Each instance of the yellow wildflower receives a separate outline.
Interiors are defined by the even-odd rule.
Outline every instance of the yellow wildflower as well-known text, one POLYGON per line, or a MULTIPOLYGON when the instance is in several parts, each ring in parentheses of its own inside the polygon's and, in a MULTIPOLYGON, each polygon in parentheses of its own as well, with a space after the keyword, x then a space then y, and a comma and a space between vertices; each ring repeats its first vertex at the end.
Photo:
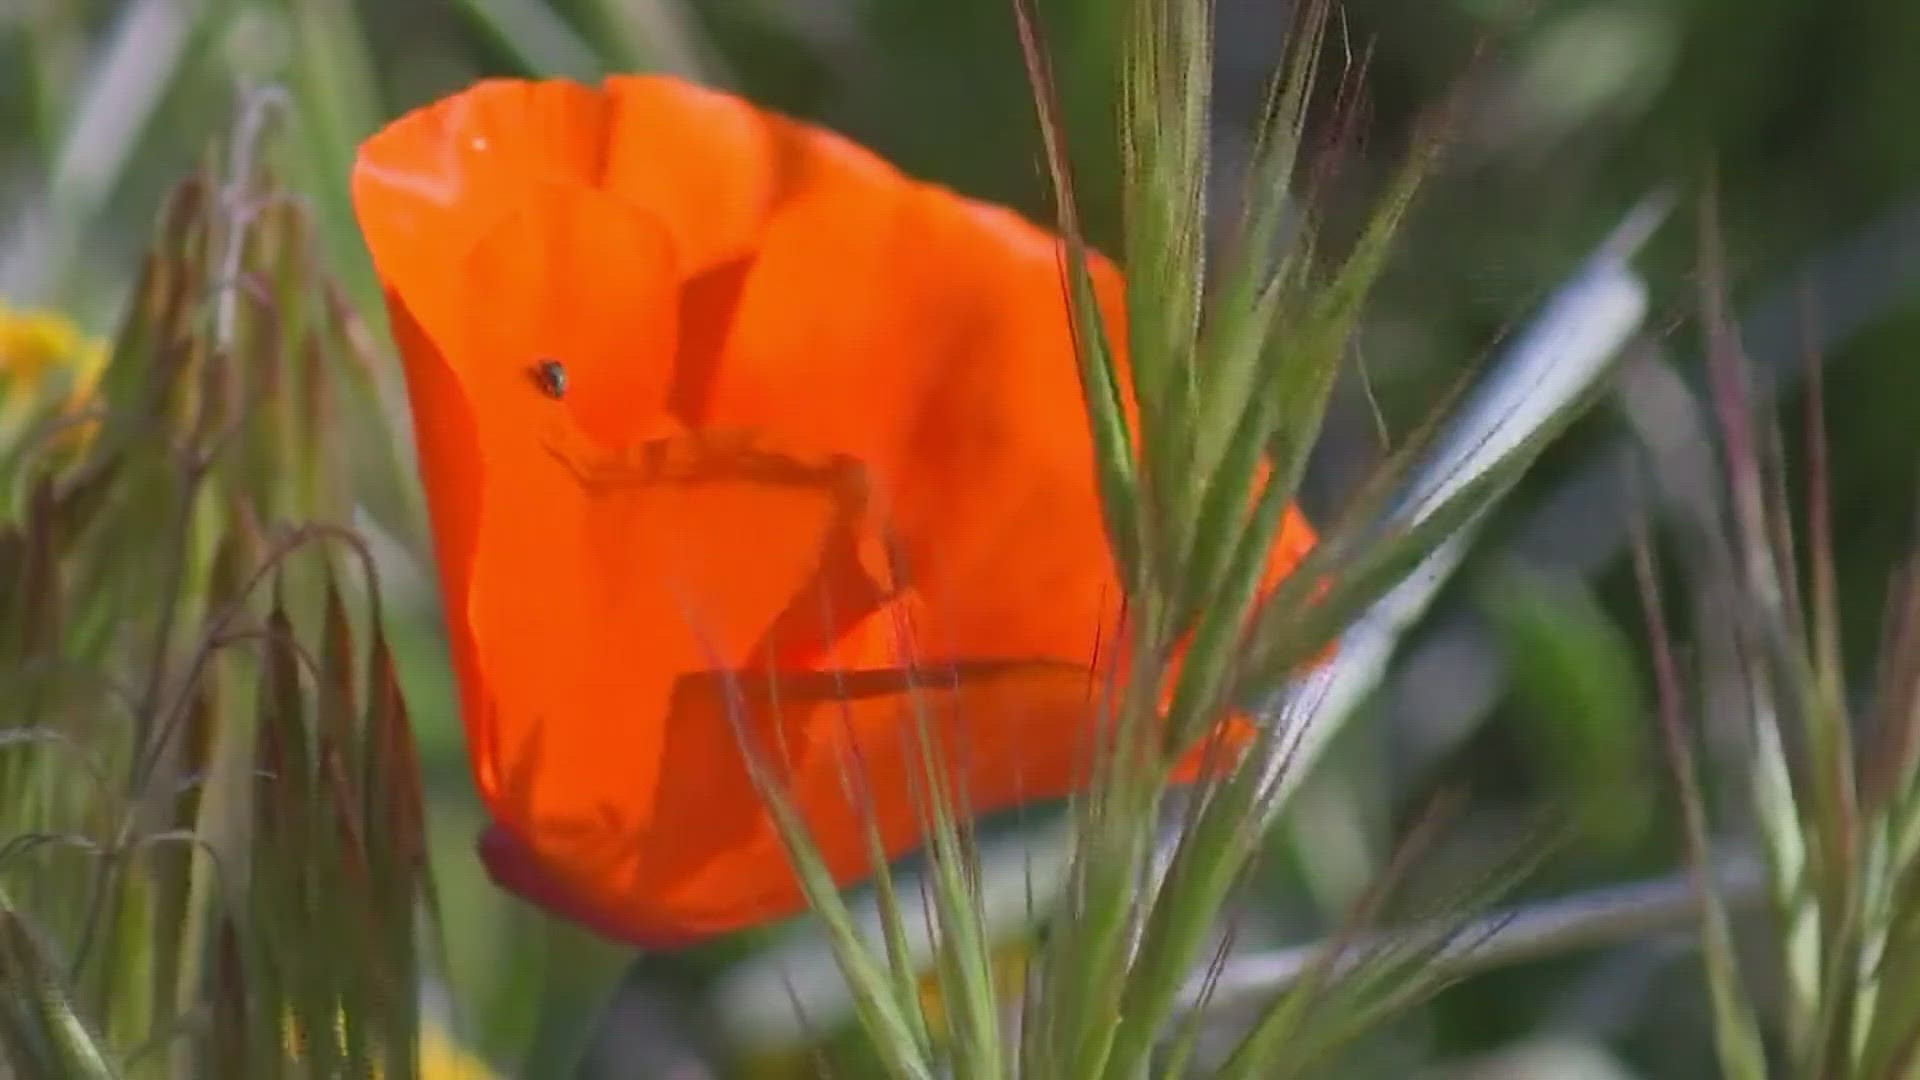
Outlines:
MULTIPOLYGON (((72 416, 90 405, 109 353, 106 342, 86 336, 70 319, 53 311, 17 309, 0 300, 0 447, 10 446, 16 438, 49 417, 49 410, 72 416)), ((71 450, 85 446, 99 422, 91 417, 78 424, 64 425, 56 441, 71 450)))
MULTIPOLYGON (((989 958, 990 971, 997 1000, 1006 1001, 1016 1000, 1025 987, 1030 941, 1016 939, 992 948, 989 958)), ((947 1006, 943 999, 943 989, 936 971, 927 971, 920 976, 918 986, 921 1008, 931 1033, 936 1037, 945 1035, 947 1006)))
MULTIPOLYGON (((821 1048, 818 1044, 796 1042, 758 1047, 737 1063, 735 1073, 747 1080, 808 1080, 833 1075, 830 1062, 821 1056, 821 1048)), ((990 952, 989 963, 996 1001, 1015 1002, 1025 990, 1034 940, 1029 935, 1021 935, 994 946, 990 952)), ((918 1002, 930 1035, 939 1040, 947 1036, 947 1008, 938 972, 930 969, 921 972, 916 981, 918 1002)))
POLYGON ((82 398, 89 394, 107 357, 106 343, 86 336, 71 320, 53 311, 16 309, 0 300, 0 376, 4 376, 9 391, 38 392, 55 374, 66 377, 73 398, 82 398))
POLYGON ((423 1021, 420 1033, 420 1080, 496 1080, 496 1075, 479 1057, 456 1042, 442 1025, 429 1020, 423 1021))

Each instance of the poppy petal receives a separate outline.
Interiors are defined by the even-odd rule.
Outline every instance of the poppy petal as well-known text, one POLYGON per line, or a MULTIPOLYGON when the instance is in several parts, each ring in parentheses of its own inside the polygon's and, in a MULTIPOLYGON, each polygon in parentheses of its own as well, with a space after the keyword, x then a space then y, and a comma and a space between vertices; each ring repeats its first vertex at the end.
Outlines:
MULTIPOLYGON (((1018 216, 906 178, 880 159, 832 134, 769 115, 759 120, 774 154, 741 160, 780 169, 751 260, 741 263, 726 327, 686 422, 767 431, 787 445, 855 457, 870 467, 902 570, 922 595, 930 618, 915 645, 929 662, 988 657, 1086 661, 1118 601, 1091 475, 1092 463, 1062 286, 1060 243, 1018 216)), ((1092 269, 1113 330, 1120 328, 1123 285, 1110 264, 1096 257, 1092 269)))
MULTIPOLYGON (((644 945, 683 941, 793 912, 797 886, 741 757, 740 733, 792 792, 840 881, 867 872, 862 813, 873 815, 890 855, 914 846, 922 823, 920 731, 929 731, 967 811, 983 812, 1074 790, 1093 749, 1096 653, 1116 632, 1121 599, 1104 535, 1055 239, 1014 215, 911 180, 842 138, 672 79, 626 77, 596 91, 559 83, 489 82, 395 122, 363 147, 353 194, 403 354, 476 780, 498 824, 481 846, 496 880, 563 915, 644 945)), ((1110 263, 1091 266, 1122 365, 1123 283, 1110 263)), ((1276 581, 1312 540, 1291 511, 1268 566, 1276 581)), ((1251 731, 1238 721, 1221 729, 1231 747, 1251 731)))
MULTIPOLYGON (((682 680, 675 695, 668 752, 676 767, 660 784, 655 827, 630 835, 614 857, 570 858, 544 843, 539 853, 496 826, 482 838, 481 854, 496 882, 517 895, 606 935, 646 948, 671 948, 794 915, 806 905, 796 874, 745 768, 735 723, 745 728, 759 758, 801 811, 811 839, 837 882, 852 883, 871 873, 866 829, 876 826, 889 859, 918 847, 922 825, 931 818, 921 731, 936 733, 931 759, 941 762, 957 810, 982 815, 1082 789, 1095 747, 1088 723, 1096 691, 1086 668, 1054 664, 1012 664, 943 672, 867 671, 795 677, 695 675, 682 680), (1078 743, 1052 736, 1061 730, 1079 733, 1078 743)), ((1189 757, 1175 775, 1186 782, 1231 760, 1254 736, 1252 725, 1235 720, 1189 757)))
POLYGON ((636 839, 637 858, 619 863, 547 865, 577 893, 627 900, 603 915, 620 923, 619 938, 661 948, 794 914, 805 903, 780 838, 760 804, 742 759, 733 724, 744 727, 756 752, 790 793, 833 876, 844 883, 868 874, 866 822, 875 823, 889 857, 912 849, 929 814, 920 731, 934 733, 932 754, 952 768, 948 779, 969 813, 984 813, 1070 792, 1082 783, 1091 752, 1087 723, 1094 688, 1085 666, 1057 664, 982 665, 960 673, 881 671, 774 677, 703 675, 682 680, 674 697, 670 752, 676 767, 659 787, 659 827, 636 839), (666 824, 699 821, 699 829, 666 824))

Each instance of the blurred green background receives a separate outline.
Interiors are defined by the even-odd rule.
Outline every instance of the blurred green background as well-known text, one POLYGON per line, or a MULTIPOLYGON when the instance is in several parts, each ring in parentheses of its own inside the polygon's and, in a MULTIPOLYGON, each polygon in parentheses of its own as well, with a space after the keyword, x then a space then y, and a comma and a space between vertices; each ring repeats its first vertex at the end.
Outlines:
MULTIPOLYGON (((1660 351, 1693 379, 1698 351, 1692 198, 1710 176, 1720 193, 1732 291, 1750 353, 1794 401, 1810 313, 1827 374, 1839 571, 1855 671, 1868 670, 1888 572, 1911 540, 1920 424, 1920 4, 1909 0, 1355 0, 1344 5, 1331 47, 1363 74, 1366 108, 1332 208, 1363 202, 1419 117, 1456 95, 1456 134, 1369 315, 1310 482, 1311 509, 1327 514, 1380 457, 1382 431, 1402 434, 1566 276, 1625 208, 1657 184, 1677 183, 1688 199, 1648 255, 1660 351)), ((487 74, 568 76, 646 69, 685 73, 845 132, 915 174, 1045 217, 1048 201, 1008 0, 0 0, 0 299, 67 310, 96 332, 111 330, 164 193, 230 125, 239 87, 283 86, 298 159, 294 178, 370 322, 378 310, 344 200, 355 141, 397 114, 487 74)), ((1528 829, 1544 809, 1581 823, 1524 887, 1545 896, 1670 868, 1676 857, 1671 800, 1643 698, 1644 652, 1625 568, 1621 409, 1601 407, 1545 462, 1487 534, 1467 569, 1405 646, 1395 671, 1279 829, 1241 932, 1248 942, 1285 943, 1324 931, 1384 860, 1410 811, 1452 784, 1472 792, 1465 823, 1449 835, 1463 859, 1528 829)), ((745 1008, 752 961, 805 936, 805 927, 776 929, 677 955, 636 957, 559 926, 493 890, 471 853, 479 827, 443 659, 421 538, 370 494, 398 587, 405 672, 429 776, 452 1005, 460 1033, 508 1074, 541 1077, 582 1037, 598 1076, 807 1075, 816 1058, 745 1008)), ((1463 982, 1379 1040, 1360 1068, 1382 1076, 1695 1078, 1712 1074, 1701 991, 1684 934, 1510 969, 1463 982)), ((1042 4, 1096 240, 1116 236, 1112 101, 1120 0, 1054 0, 1042 4)), ((1218 0, 1217 156, 1225 195, 1287 22, 1278 0, 1218 0)), ((804 1006, 824 992, 798 973, 791 994, 804 1006)), ((831 1028, 834 1010, 821 1003, 808 1017, 831 1028)))

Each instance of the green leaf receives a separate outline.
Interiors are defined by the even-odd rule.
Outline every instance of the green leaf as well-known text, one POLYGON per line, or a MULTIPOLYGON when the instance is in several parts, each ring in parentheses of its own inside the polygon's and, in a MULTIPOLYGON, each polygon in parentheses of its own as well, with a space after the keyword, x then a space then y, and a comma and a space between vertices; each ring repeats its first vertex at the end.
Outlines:
POLYGON ((1558 802, 1573 811, 1575 827, 1596 842, 1620 851, 1641 839, 1657 807, 1640 781, 1649 753, 1641 729, 1646 706, 1639 692, 1640 680, 1631 642, 1579 582, 1513 570, 1493 576, 1481 593, 1505 646, 1512 691, 1526 715, 1518 728, 1542 764, 1558 802))

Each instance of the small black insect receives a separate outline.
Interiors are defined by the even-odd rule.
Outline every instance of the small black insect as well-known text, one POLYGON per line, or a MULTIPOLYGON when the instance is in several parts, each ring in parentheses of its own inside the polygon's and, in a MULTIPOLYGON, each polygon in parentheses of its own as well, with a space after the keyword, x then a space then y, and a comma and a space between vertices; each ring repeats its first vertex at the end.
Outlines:
POLYGON ((534 366, 531 372, 532 378, 541 391, 550 398, 557 400, 564 398, 568 387, 567 373, 565 368, 559 361, 552 359, 543 359, 534 366))

